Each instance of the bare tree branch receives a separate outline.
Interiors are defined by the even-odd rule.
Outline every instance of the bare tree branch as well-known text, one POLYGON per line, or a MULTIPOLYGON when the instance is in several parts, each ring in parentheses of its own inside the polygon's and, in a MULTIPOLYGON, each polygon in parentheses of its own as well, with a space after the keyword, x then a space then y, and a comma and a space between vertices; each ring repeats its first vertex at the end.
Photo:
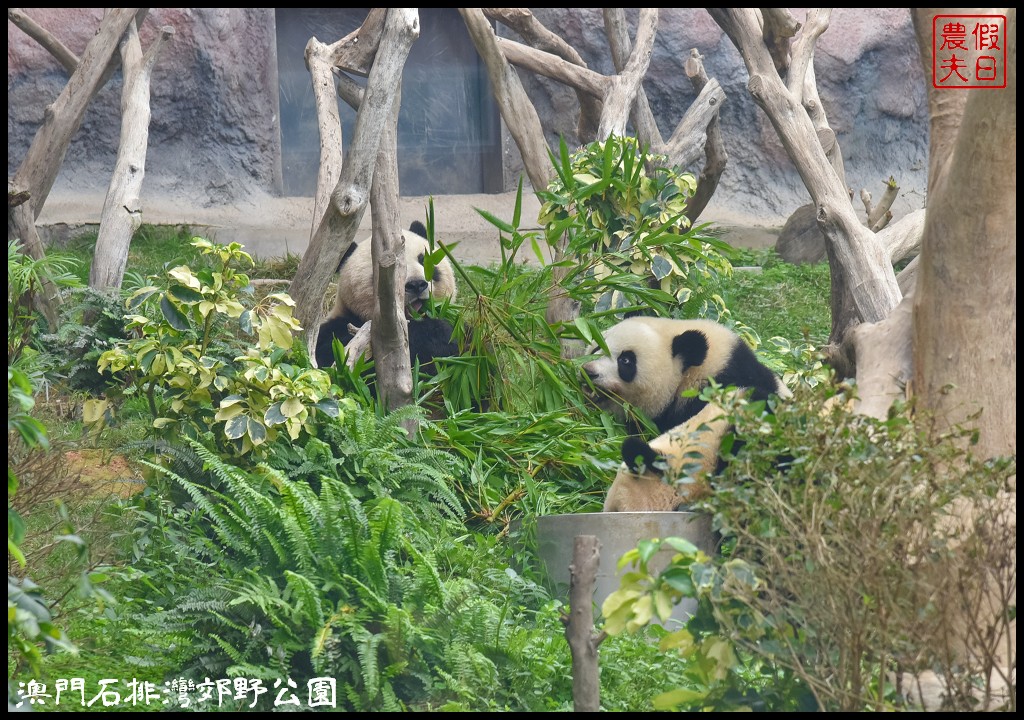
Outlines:
POLYGON ((899 192, 899 187, 894 177, 890 176, 886 184, 886 188, 881 199, 872 211, 868 212, 867 225, 874 230, 874 226, 888 213, 899 192))
MULTIPOLYGON (((628 61, 632 45, 623 8, 603 8, 604 25, 614 66, 617 72, 622 72, 628 61)), ((642 84, 638 88, 630 116, 637 136, 641 143, 653 147, 661 146, 664 142, 642 84)))
POLYGON ((753 10, 709 8, 709 12, 739 49, 750 75, 748 87, 756 102, 768 116, 816 205, 818 222, 835 254, 838 267, 850 281, 850 292, 861 320, 871 322, 882 320, 898 303, 901 296, 887 253, 877 241, 874 234, 859 221, 850 202, 848 190, 822 149, 810 117, 781 81, 771 57, 761 39, 761 28, 753 10))
POLYGON ((622 72, 614 78, 603 104, 601 119, 598 130, 598 138, 603 140, 612 134, 621 135, 625 134, 626 121, 643 78, 649 66, 658 24, 658 8, 641 8, 637 26, 636 42, 629 60, 622 72))
POLYGON ((505 38, 495 37, 496 44, 508 62, 544 76, 557 80, 574 88, 580 97, 603 98, 610 84, 610 78, 585 67, 576 65, 542 51, 505 38))
POLYGON ((361 27, 330 46, 331 64, 345 71, 364 77, 368 76, 378 50, 385 27, 386 8, 371 8, 361 27))
POLYGON ((478 8, 460 8, 459 12, 463 17, 475 46, 487 67, 493 90, 501 115, 519 147, 527 174, 534 189, 539 191, 545 189, 553 174, 548 157, 548 149, 539 117, 521 82, 498 45, 496 37, 485 16, 478 8))
POLYGON ((781 76, 790 66, 790 41, 800 29, 801 25, 790 13, 787 9, 779 8, 760 8, 763 21, 762 35, 764 42, 770 53, 776 68, 781 76))
POLYGON ((669 140, 663 147, 655 148, 657 152, 667 155, 671 164, 685 167, 697 161, 705 151, 708 129, 713 120, 717 118, 726 96, 718 81, 714 79, 709 79, 698 96, 690 106, 669 140))
POLYGON ((143 54, 135 21, 129 23, 127 31, 121 42, 123 84, 121 105, 122 125, 117 158, 108 191, 104 201, 96 247, 90 272, 89 285, 93 288, 121 288, 131 241, 135 232, 142 223, 141 192, 144 178, 151 110, 150 105, 150 80, 157 57, 166 40, 174 34, 174 28, 164 25, 147 51, 143 54))
MULTIPOLYGON (((35 259, 42 259, 45 255, 35 224, 59 171, 72 138, 80 126, 89 103, 110 75, 114 53, 119 39, 131 21, 145 9, 117 8, 107 12, 96 35, 90 40, 75 70, 57 99, 45 109, 43 121, 18 169, 8 183, 16 194, 27 192, 30 200, 9 210, 8 225, 8 239, 20 239, 25 252, 35 259)), ((44 278, 42 292, 36 300, 52 332, 56 331, 57 313, 60 297, 52 282, 44 278)))
POLYGON ((37 42, 52 55, 65 69, 70 76, 78 68, 79 58, 58 39, 18 8, 8 8, 8 18, 16 26, 37 42))
MULTIPOLYGON (((727 164, 728 156, 725 146, 719 119, 719 112, 716 112, 707 125, 706 140, 704 146, 705 164, 698 178, 697 188, 687 204, 686 216, 693 224, 701 214, 717 189, 722 174, 727 164)), ((708 77, 702 62, 702 58, 697 49, 693 48, 685 64, 685 71, 695 90, 700 94, 709 82, 708 77)), ((721 101, 715 104, 720 111, 721 101)), ((722 102, 726 98, 723 91, 722 102)))
POLYGON ((355 125, 352 144, 324 215, 300 263, 290 289, 296 304, 296 316, 305 328, 307 347, 313 356, 323 312, 324 294, 343 256, 357 231, 368 201, 379 145, 411 45, 419 35, 419 19, 416 9, 388 9, 380 46, 370 70, 363 100, 355 125))
MULTIPOLYGON (((482 8, 485 15, 492 20, 499 21, 517 33, 532 47, 550 54, 580 68, 587 69, 587 65, 577 51, 560 37, 546 28, 528 8, 482 8)), ((577 125, 577 135, 584 144, 595 139, 601 112, 600 96, 581 93, 577 86, 571 85, 576 89, 580 108, 580 115, 577 125)), ((512 58, 506 55, 510 62, 516 63, 512 58)))
POLYGON ((80 126, 89 103, 99 89, 108 64, 118 45, 119 39, 139 9, 135 8, 116 8, 104 18, 96 35, 90 40, 75 71, 56 100, 45 111, 43 123, 37 132, 27 153, 14 177, 15 187, 29 191, 34 214, 38 217, 59 170, 71 139, 80 126))
POLYGON ((407 320, 405 314, 405 287, 406 267, 404 243, 398 207, 397 126, 401 94, 399 90, 395 97, 379 147, 371 191, 373 280, 376 290, 371 335, 378 396, 389 411, 412 403, 412 387, 407 320))
POLYGON ((565 633, 572 654, 574 711, 579 712, 596 712, 600 710, 600 691, 598 657, 597 648, 604 636, 594 636, 593 598, 600 561, 600 542, 596 536, 581 535, 574 538, 572 562, 570 566, 569 615, 565 621, 566 627, 565 633))

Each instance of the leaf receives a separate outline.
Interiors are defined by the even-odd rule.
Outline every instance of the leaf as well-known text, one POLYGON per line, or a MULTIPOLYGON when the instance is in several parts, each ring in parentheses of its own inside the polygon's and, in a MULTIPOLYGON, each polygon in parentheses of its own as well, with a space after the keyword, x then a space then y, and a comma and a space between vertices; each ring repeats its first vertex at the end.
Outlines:
POLYGON ((130 296, 126 302, 126 308, 130 311, 135 311, 148 299, 154 294, 159 291, 159 288, 152 286, 147 286, 136 291, 130 296))
POLYGON ((340 409, 337 401, 332 398, 327 398, 320 401, 315 406, 330 417, 338 418, 340 414, 340 409))
POLYGON ((93 399, 84 400, 83 407, 83 422, 88 425, 94 424, 104 419, 109 403, 106 399, 93 399))
POLYGON ((244 414, 240 414, 230 419, 225 423, 225 435, 230 439, 238 439, 245 435, 248 429, 248 416, 244 414))
POLYGON ((265 426, 257 420, 252 418, 248 418, 247 428, 248 434, 254 446, 260 444, 266 440, 267 436, 267 432, 265 426))
POLYGON ((168 295, 164 295, 161 299, 160 304, 164 317, 170 326, 175 329, 181 331, 186 331, 190 329, 190 325, 187 318, 170 299, 168 295))
POLYGON ((264 420, 267 426, 272 426, 281 424, 285 422, 287 418, 282 411, 282 407, 283 401, 277 401, 270 406, 266 411, 264 415, 264 420))
POLYGON ((281 413, 286 417, 291 418, 301 413, 304 408, 302 401, 296 397, 291 397, 284 401, 281 407, 281 413))
POLYGON ((708 691, 703 692, 684 688, 679 688, 660 694, 652 698, 652 703, 655 710, 660 711, 672 710, 681 705, 689 705, 703 700, 707 696, 708 691))
POLYGON ((655 255, 651 262, 651 270, 655 277, 659 281, 668 276, 672 273, 673 269, 671 262, 660 255, 655 255))
POLYGON ((203 295, 198 291, 183 285, 178 284, 170 287, 166 293, 178 301, 186 304, 199 302, 203 299, 203 295))

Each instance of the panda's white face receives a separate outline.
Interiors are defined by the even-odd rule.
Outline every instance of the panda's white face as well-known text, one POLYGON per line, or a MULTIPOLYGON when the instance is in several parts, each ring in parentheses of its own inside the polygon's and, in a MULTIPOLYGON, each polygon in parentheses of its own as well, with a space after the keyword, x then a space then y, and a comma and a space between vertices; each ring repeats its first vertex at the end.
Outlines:
MULTIPOLYGON (((426 238, 410 230, 404 230, 406 275, 405 290, 406 307, 417 311, 421 310, 425 301, 431 296, 436 300, 455 299, 457 290, 452 265, 446 256, 434 265, 431 278, 426 277, 424 265, 425 255, 430 252, 429 244, 426 238)), ((370 239, 359 242, 349 256, 343 260, 339 273, 336 301, 330 317, 353 315, 363 323, 372 317, 374 304, 373 269, 370 239)))
POLYGON ((619 323, 603 333, 609 353, 584 364, 583 369, 593 387, 591 398, 603 409, 623 417, 623 404, 628 404, 654 418, 675 398, 682 372, 682 360, 672 354, 672 336, 659 331, 659 326, 640 321, 651 318, 630 318, 619 323))
MULTIPOLYGON (((711 378, 730 384, 748 386, 756 380, 747 379, 746 370, 761 367, 750 350, 732 330, 717 322, 699 319, 677 319, 639 316, 626 319, 602 333, 609 352, 583 365, 583 370, 590 382, 589 395, 598 405, 624 419, 624 404, 628 404, 648 416, 664 431, 682 422, 700 410, 704 403, 694 398, 682 397, 683 391, 703 389, 711 378)), ((766 368, 762 367, 773 390, 776 382, 766 368)))

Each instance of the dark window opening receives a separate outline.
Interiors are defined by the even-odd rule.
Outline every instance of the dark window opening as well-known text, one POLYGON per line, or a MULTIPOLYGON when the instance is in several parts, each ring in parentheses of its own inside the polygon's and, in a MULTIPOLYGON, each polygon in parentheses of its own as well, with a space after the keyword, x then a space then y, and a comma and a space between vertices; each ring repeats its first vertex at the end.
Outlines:
MULTIPOLYGON (((456 8, 420 8, 420 35, 412 47, 404 69, 398 128, 398 163, 401 196, 498 192, 503 191, 499 117, 486 72, 456 8)), ((313 196, 319 167, 319 132, 309 73, 304 62, 304 48, 313 35, 322 42, 332 43, 360 27, 369 9, 302 8, 296 9, 276 9, 284 191, 289 196, 313 196)), ((345 153, 350 148, 356 113, 339 98, 345 153)))

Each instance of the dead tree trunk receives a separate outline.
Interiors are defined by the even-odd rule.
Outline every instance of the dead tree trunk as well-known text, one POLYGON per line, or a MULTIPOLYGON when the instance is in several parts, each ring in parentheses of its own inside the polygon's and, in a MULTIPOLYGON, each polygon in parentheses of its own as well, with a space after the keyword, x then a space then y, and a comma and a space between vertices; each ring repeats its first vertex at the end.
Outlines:
MULTIPOLYGON (((649 63, 658 22, 657 8, 640 9, 635 43, 631 46, 623 12, 610 9, 605 11, 605 25, 618 74, 606 77, 587 68, 576 52, 567 50, 563 41, 541 27, 526 8, 509 9, 487 9, 488 15, 518 32, 529 45, 495 36, 479 9, 460 9, 478 51, 485 61, 502 116, 520 149, 527 175, 536 191, 546 188, 554 173, 548 156, 549 150, 537 114, 510 64, 562 82, 572 88, 581 99, 580 128, 591 125, 596 101, 601 108, 596 139, 604 139, 611 133, 623 134, 631 112, 642 142, 650 144, 653 152, 668 155, 671 165, 687 165, 697 160, 704 150, 709 126, 715 119, 725 96, 718 83, 705 77, 701 85, 701 95, 685 115, 668 142, 663 141, 640 85, 649 63)), ((550 325, 572 322, 578 315, 579 307, 560 286, 568 270, 557 266, 546 316, 550 325)), ((716 148, 709 160, 708 187, 713 190, 725 161, 725 153, 716 148)), ((567 241, 563 236, 552 249, 552 261, 562 261, 567 241)), ((577 351, 571 342, 563 343, 563 353, 569 357, 577 351)), ((586 142, 591 138, 580 130, 580 140, 586 142)))
MULTIPOLYGON (((357 117, 351 146, 336 184, 290 287, 290 292, 296 303, 296 316, 303 325, 309 354, 313 356, 323 312, 324 295, 344 254, 357 231, 368 202, 381 138, 401 81, 402 71, 411 46, 419 34, 418 12, 414 9, 388 9, 384 26, 357 117)), ((322 137, 335 131, 322 112, 317 109, 322 137)), ((344 38, 339 44, 339 52, 346 50, 344 38)), ((325 82, 325 78, 317 77, 314 82, 325 82)))
POLYGON ((600 560, 600 542, 596 536, 584 535, 574 537, 573 558, 570 568, 569 613, 561 618, 566 627, 565 632, 572 656, 573 692, 574 710, 578 712, 596 712, 600 710, 600 688, 598 648, 607 635, 603 632, 594 635, 593 597, 600 560))
MULTIPOLYGON (((45 252, 35 227, 35 223, 56 178, 71 140, 80 126, 89 103, 113 72, 112 59, 119 40, 131 21, 141 22, 148 9, 118 8, 107 12, 96 34, 88 44, 68 82, 54 103, 46 108, 43 121, 18 169, 9 183, 17 193, 28 192, 29 200, 9 210, 9 240, 20 239, 26 252, 36 259, 44 258, 45 252)), ((59 296, 53 284, 45 280, 40 304, 51 330, 56 330, 59 296)), ((58 56, 66 64, 70 59, 67 53, 60 52, 58 56)), ((53 42, 47 42, 46 47, 54 47, 53 42)))
POLYGON ((150 118, 150 78, 159 52, 164 43, 175 31, 169 26, 163 26, 147 52, 143 55, 136 22, 130 22, 121 43, 123 85, 121 102, 122 124, 118 155, 102 211, 99 231, 89 279, 90 287, 98 289, 110 288, 119 289, 123 279, 131 241, 142 221, 140 196, 144 177, 150 118))
POLYGON ((827 154, 818 133, 813 120, 803 106, 804 82, 814 80, 806 71, 801 75, 799 67, 809 68, 815 39, 821 29, 813 30, 790 69, 790 88, 783 82, 764 38, 757 11, 753 9, 723 9, 709 8, 709 12, 741 53, 750 75, 748 87, 755 101, 768 117, 797 169, 817 208, 818 223, 836 257, 836 267, 832 273, 849 286, 853 301, 862 320, 873 322, 883 319, 898 303, 901 296, 887 251, 876 236, 859 221, 850 202, 849 192, 837 172, 835 162, 827 154))
MULTIPOLYGON (((378 394, 385 408, 392 410, 412 403, 412 387, 407 320, 405 314, 405 286, 406 270, 404 238, 401 232, 398 206, 399 186, 397 160, 397 123, 400 101, 400 91, 395 98, 379 148, 371 193, 371 206, 373 225, 371 245, 374 285, 376 292, 371 331, 371 341, 378 394)), ((415 427, 407 427, 411 434, 415 427)))

